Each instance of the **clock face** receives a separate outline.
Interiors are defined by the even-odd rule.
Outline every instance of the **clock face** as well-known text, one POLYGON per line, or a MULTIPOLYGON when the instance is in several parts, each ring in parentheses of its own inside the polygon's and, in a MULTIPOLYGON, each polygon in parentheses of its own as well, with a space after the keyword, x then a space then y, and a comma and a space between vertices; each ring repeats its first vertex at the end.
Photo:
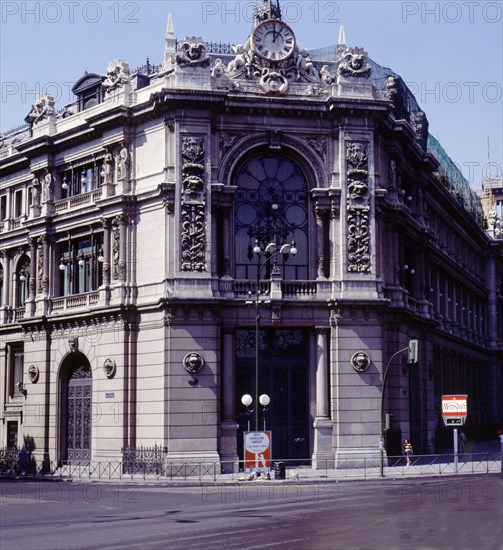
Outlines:
POLYGON ((290 27, 281 21, 277 20, 267 20, 257 26, 253 33, 252 39, 253 48, 256 54, 269 61, 283 61, 291 56, 295 48, 295 36, 290 27))

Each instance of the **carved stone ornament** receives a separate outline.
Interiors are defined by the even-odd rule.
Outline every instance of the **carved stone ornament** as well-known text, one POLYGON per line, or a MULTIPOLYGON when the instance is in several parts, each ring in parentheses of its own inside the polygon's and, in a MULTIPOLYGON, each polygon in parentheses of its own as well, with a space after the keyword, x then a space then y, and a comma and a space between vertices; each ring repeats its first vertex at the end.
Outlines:
POLYGON ((114 360, 110 358, 108 358, 104 361, 103 368, 106 378, 111 379, 115 376, 117 368, 114 360))
POLYGON ((38 366, 32 364, 28 369, 28 377, 31 383, 37 383, 38 379, 39 379, 40 371, 38 366))
POLYGON ((121 60, 115 60, 108 63, 107 76, 102 85, 103 88, 107 94, 124 87, 130 82, 130 71, 128 63, 121 60))
POLYGON ((78 351, 78 346, 79 342, 78 341, 78 337, 73 337, 68 340, 69 348, 70 353, 74 353, 78 351))
POLYGON ((186 355, 183 360, 183 365, 186 370, 191 374, 198 373, 201 369, 204 363, 202 356, 196 352, 191 352, 186 355))
POLYGON ((348 237, 347 244, 348 272, 357 273, 370 273, 370 218, 368 168, 368 157, 365 144, 356 142, 348 142, 346 151, 347 169, 347 217, 348 237))
POLYGON ((365 372, 369 368, 370 364, 370 359, 367 353, 359 351, 352 355, 351 361, 351 365, 355 371, 360 372, 365 372))
MULTIPOLYGON (((292 53, 285 58, 280 56, 276 59, 271 58, 267 59, 262 55, 257 55, 253 48, 253 42, 251 36, 246 43, 232 46, 235 56, 226 67, 225 76, 234 81, 239 80, 254 82, 264 94, 273 95, 285 95, 290 89, 290 83, 299 83, 321 85, 325 84, 310 57, 308 49, 300 49, 295 45, 292 53)), ((246 83, 234 82, 234 90, 239 90, 247 88, 246 83)), ((313 88, 310 95, 314 95, 313 88)), ((221 71, 218 76, 222 76, 221 71)))
POLYGON ((261 77, 258 84, 264 93, 272 95, 285 95, 288 90, 288 81, 285 76, 275 71, 271 71, 268 69, 264 69, 261 77))
POLYGON ((55 105, 54 99, 52 96, 45 94, 38 95, 34 105, 33 104, 32 109, 25 119, 27 122, 35 124, 39 123, 46 119, 50 116, 55 114, 54 103, 55 105))
POLYGON ((371 67, 368 63, 367 53, 362 48, 350 48, 342 56, 338 69, 338 73, 343 76, 357 78, 369 78, 371 71, 371 67))
POLYGON ((205 261, 206 238, 205 231, 206 220, 205 213, 206 208, 205 169, 205 159, 204 138, 199 136, 182 136, 182 182, 181 219, 182 229, 181 236, 182 258, 182 271, 202 271, 206 270, 205 261))
POLYGON ((205 44, 202 38, 198 37, 188 37, 182 41, 178 47, 176 54, 176 62, 179 67, 208 67, 211 61, 205 44))

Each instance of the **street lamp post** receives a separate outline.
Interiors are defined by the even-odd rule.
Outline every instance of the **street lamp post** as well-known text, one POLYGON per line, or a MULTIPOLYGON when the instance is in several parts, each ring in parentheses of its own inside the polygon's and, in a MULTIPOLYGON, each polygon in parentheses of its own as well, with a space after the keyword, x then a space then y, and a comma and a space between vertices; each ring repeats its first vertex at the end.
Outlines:
POLYGON ((390 366, 393 359, 398 355, 406 351, 409 351, 409 363, 417 363, 417 357, 418 347, 417 340, 414 339, 409 341, 409 345, 393 354, 388 361, 386 368, 384 372, 380 404, 380 473, 380 477, 384 477, 384 446, 383 423, 383 411, 385 387, 390 366))
POLYGON ((263 250, 260 246, 258 239, 257 239, 253 248, 253 253, 258 257, 256 276, 255 309, 255 430, 259 431, 259 400, 264 407, 268 405, 270 401, 269 397, 265 394, 259 397, 259 377, 260 355, 260 309, 262 302, 260 299, 260 275, 264 267, 274 258, 281 254, 285 256, 289 254, 295 256, 297 252, 295 241, 290 244, 284 244, 279 247, 276 243, 270 242, 263 250))

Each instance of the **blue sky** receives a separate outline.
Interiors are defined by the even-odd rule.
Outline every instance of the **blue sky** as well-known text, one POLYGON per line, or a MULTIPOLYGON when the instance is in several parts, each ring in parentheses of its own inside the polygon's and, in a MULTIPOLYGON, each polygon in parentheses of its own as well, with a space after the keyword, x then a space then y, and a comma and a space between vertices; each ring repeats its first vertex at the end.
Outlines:
MULTIPOLYGON (((431 132, 439 140, 474 188, 480 187, 480 181, 487 173, 487 136, 491 136, 491 176, 503 175, 503 1, 479 1, 439 2, 282 0, 283 19, 292 25, 301 48, 315 49, 336 44, 341 23, 345 26, 347 45, 363 47, 376 62, 397 72, 410 87, 428 118, 431 132)), ((3 1, 1 5, 0 38, 1 53, 0 66, 1 96, 0 105, 0 127, 4 132, 21 124, 40 90, 55 95, 57 109, 72 101, 71 86, 85 71, 105 73, 107 64, 112 59, 124 59, 133 68, 143 64, 148 56, 154 64, 162 61, 167 15, 172 12, 176 37, 200 36, 209 41, 244 42, 250 32, 253 1, 176 0, 104 1, 3 1)))

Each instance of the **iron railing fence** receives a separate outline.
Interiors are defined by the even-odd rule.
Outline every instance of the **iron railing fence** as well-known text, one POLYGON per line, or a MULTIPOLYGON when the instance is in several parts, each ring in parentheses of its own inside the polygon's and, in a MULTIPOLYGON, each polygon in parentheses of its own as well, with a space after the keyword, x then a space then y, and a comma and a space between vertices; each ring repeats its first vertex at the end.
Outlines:
MULTIPOLYGON (((110 462, 98 461, 88 465, 56 462, 38 463, 32 459, 30 468, 25 472, 19 472, 17 449, 0 449, 0 475, 7 477, 27 476, 44 478, 107 481, 181 481, 214 482, 243 481, 247 479, 243 461, 199 463, 185 462, 166 462, 165 457, 166 450, 161 447, 147 449, 125 449, 125 461, 110 462), (160 457, 164 457, 162 463, 160 457)), ((460 453, 456 464, 453 455, 414 455, 408 467, 403 456, 389 456, 384 459, 384 477, 402 477, 435 476, 466 474, 493 474, 502 472, 502 453, 498 452, 460 453)), ((378 456, 368 457, 346 458, 334 460, 318 460, 314 470, 310 460, 278 459, 271 462, 271 473, 275 470, 275 463, 282 461, 285 465, 285 480, 316 480, 371 479, 380 477, 380 465, 378 456)))
POLYGON ((165 475, 166 469, 166 463, 167 447, 161 447, 156 445, 153 447, 142 447, 136 448, 130 446, 122 448, 122 456, 123 470, 125 474, 158 475, 165 475))

